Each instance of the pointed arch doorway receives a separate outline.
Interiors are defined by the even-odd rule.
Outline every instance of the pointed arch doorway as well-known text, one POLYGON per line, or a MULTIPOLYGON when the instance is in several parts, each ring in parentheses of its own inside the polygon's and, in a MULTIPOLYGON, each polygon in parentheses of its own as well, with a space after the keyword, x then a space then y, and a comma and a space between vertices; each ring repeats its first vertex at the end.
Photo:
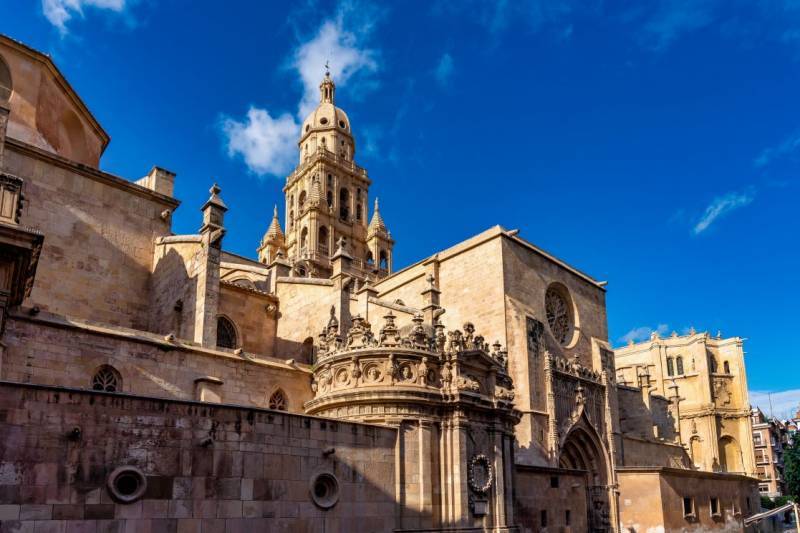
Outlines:
POLYGON ((587 522, 591 533, 607 533, 612 531, 611 520, 611 508, 609 498, 609 471, 605 450, 595 432, 592 428, 581 421, 569 431, 561 447, 561 452, 559 458, 559 466, 566 469, 581 470, 585 472, 585 484, 587 507, 587 522))

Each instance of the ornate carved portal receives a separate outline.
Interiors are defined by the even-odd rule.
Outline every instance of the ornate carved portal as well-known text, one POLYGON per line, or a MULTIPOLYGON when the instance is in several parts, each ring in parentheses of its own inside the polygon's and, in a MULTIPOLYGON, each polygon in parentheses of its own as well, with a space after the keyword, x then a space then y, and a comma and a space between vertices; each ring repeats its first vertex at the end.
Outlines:
POLYGON ((582 422, 578 425, 573 427, 562 445, 559 461, 559 467, 585 471, 586 481, 587 521, 590 532, 603 533, 612 531, 609 497, 608 468, 604 451, 597 436, 589 425, 582 422))

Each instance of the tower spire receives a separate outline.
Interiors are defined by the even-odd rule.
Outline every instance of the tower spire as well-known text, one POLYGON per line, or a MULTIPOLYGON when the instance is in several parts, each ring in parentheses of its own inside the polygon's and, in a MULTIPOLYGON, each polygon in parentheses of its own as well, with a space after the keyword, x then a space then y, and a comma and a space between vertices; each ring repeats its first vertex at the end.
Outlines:
POLYGON ((374 210, 373 215, 368 227, 368 234, 372 235, 377 233, 384 234, 388 235, 388 230, 379 210, 379 201, 377 197, 376 197, 374 205, 374 210))

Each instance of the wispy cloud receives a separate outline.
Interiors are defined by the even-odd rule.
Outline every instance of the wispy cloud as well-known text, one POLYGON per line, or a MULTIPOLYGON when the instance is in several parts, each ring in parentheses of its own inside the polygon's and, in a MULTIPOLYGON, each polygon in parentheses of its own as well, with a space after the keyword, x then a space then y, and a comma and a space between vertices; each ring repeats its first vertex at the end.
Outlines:
MULTIPOLYGON (((364 45, 364 41, 373 28, 375 20, 364 16, 372 11, 355 9, 352 2, 341 4, 334 18, 324 20, 316 32, 307 40, 298 44, 291 55, 290 68, 298 76, 302 86, 302 95, 298 103, 296 117, 287 112, 272 113, 266 108, 251 106, 245 118, 239 119, 223 116, 221 122, 221 129, 226 142, 227 153, 231 158, 241 156, 250 171, 259 176, 270 175, 280 176, 290 170, 297 155, 296 142, 299 135, 301 122, 316 106, 319 100, 319 87, 327 62, 332 77, 339 88, 344 87, 357 76, 361 82, 378 69, 378 52, 364 45), (350 16, 357 16, 357 20, 351 21, 350 16)), ((375 80, 366 79, 366 83, 360 83, 359 87, 368 89, 377 86, 375 80)))
POLYGON ((628 333, 619 338, 619 341, 626 344, 632 342, 641 342, 649 339, 653 333, 657 333, 662 336, 666 335, 669 329, 667 324, 659 324, 654 328, 647 326, 642 326, 631 329, 628 333))
POLYGON ((730 192, 724 195, 716 197, 707 207, 699 220, 692 229, 693 235, 698 235, 707 230, 715 221, 733 211, 742 207, 749 205, 754 199, 755 194, 753 188, 743 192, 730 192))
POLYGON ((443 86, 447 85, 454 71, 454 64, 452 56, 449 53, 445 52, 441 57, 434 72, 435 77, 438 83, 443 86))
POLYGON ((684 34, 706 27, 713 22, 716 2, 708 0, 662 0, 655 11, 646 18, 642 31, 643 40, 655 50, 659 51, 667 48, 677 39, 684 34))
POLYGON ((331 74, 338 86, 343 86, 357 73, 377 71, 376 51, 368 48, 360 47, 357 35, 344 28, 344 16, 340 14, 335 21, 325 21, 315 37, 298 48, 295 53, 294 66, 301 78, 304 89, 303 97, 299 105, 298 117, 303 118, 315 108, 319 100, 318 86, 327 61, 329 65, 331 74))
POLYGON ((125 10, 126 6, 126 0, 42 0, 41 3, 43 12, 48 21, 52 24, 64 35, 68 33, 67 22, 76 15, 83 17, 85 8, 90 8, 108 10, 119 13, 125 10))
POLYGON ((764 413, 769 416, 771 412, 773 417, 781 419, 793 418, 800 408, 800 389, 791 389, 782 391, 750 391, 749 396, 751 405, 756 406, 764 413))
MULTIPOLYGON (((598 11, 599 2, 592 0, 500 0, 493 2, 487 2, 480 0, 440 0, 434 4, 434 13, 449 15, 455 13, 465 13, 495 36, 516 24, 522 24, 532 31, 538 31, 548 28, 552 28, 562 35, 565 30, 562 21, 573 13, 584 15, 598 11)), ((570 34, 572 28, 568 26, 570 34)))
POLYGON ((778 158, 784 157, 800 150, 800 133, 795 133, 777 146, 764 149, 754 161, 754 166, 761 168, 766 166, 778 158))

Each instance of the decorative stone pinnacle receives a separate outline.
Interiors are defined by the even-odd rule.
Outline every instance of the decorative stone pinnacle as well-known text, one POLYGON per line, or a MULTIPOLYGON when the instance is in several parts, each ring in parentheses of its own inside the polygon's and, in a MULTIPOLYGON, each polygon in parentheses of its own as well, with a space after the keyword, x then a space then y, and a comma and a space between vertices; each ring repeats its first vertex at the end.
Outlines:
POLYGON ((216 195, 220 193, 221 191, 221 189, 216 182, 215 182, 209 190, 210 194, 212 195, 216 195))

